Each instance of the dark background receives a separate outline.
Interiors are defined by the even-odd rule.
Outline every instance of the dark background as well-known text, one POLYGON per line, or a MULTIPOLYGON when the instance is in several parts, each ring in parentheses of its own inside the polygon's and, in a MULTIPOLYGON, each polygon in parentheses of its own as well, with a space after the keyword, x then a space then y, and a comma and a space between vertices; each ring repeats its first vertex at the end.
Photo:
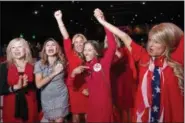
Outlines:
MULTIPOLYGON (((58 9, 62 10, 63 14, 63 19, 68 31, 71 36, 76 33, 82 33, 86 35, 88 39, 93 39, 102 41, 104 37, 104 31, 101 25, 99 25, 93 15, 94 8, 99 8, 103 10, 106 18, 109 22, 117 26, 132 26, 133 28, 138 25, 151 25, 156 24, 162 22, 172 22, 178 25, 184 30, 184 1, 153 1, 155 2, 147 1, 142 2, 136 1, 114 1, 93 1, 89 2, 85 1, 39 1, 41 2, 31 1, 28 2, 24 1, 16 1, 12 2, 8 1, 7 2, 3 1, 5 2, 1 2, 1 46, 8 43, 12 38, 19 37, 21 33, 24 38, 30 42, 44 42, 47 38, 52 37, 59 41, 63 39, 60 33, 55 19, 53 13, 58 9), (34 13, 37 12, 37 14, 34 13)), ((139 37, 139 39, 143 37, 147 41, 147 34, 141 36, 137 35, 133 35, 133 39, 139 37)))

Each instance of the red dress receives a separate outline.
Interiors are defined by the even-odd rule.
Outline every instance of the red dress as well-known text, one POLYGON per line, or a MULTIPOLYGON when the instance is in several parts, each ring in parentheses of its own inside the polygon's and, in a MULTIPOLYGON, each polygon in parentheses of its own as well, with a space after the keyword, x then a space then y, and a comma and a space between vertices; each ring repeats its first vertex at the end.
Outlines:
POLYGON ((126 48, 118 48, 118 51, 122 54, 122 58, 118 58, 115 54, 114 59, 111 68, 111 77, 112 87, 114 103, 119 109, 123 110, 127 110, 131 108, 133 108, 134 102, 134 93, 133 91, 135 87, 135 81, 133 75, 133 71, 132 69, 134 66, 131 67, 131 65, 135 65, 130 63, 134 63, 130 61, 133 60, 130 58, 131 56, 129 52, 126 48))
MULTIPOLYGON (((15 118, 14 113, 15 115, 15 93, 11 93, 7 95, 4 95, 3 98, 3 105, 4 103, 3 110, 3 122, 9 122, 13 123, 18 122, 22 122, 22 119, 18 118, 15 118)), ((37 105, 36 92, 33 90, 28 90, 28 91, 25 95, 27 103, 28 109, 28 120, 24 122, 38 122, 38 112, 37 105)), ((13 86, 14 85, 18 82, 19 76, 19 74, 15 65, 13 64, 9 66, 8 71, 8 82, 9 86, 13 86)), ((33 70, 33 66, 31 64, 27 63, 25 68, 24 75, 25 73, 28 77, 28 82, 32 83, 34 80, 33 70)))
MULTIPOLYGON (((75 114, 82 113, 86 113, 87 109, 87 105, 88 97, 82 94, 82 90, 87 88, 87 84, 85 82, 84 78, 80 76, 79 76, 75 78, 75 81, 72 86, 71 83, 70 83, 67 78, 67 86, 69 91, 69 95, 70 111, 75 114)), ((67 58, 68 62, 68 79, 73 69, 80 65, 82 65, 83 61, 73 49, 72 46, 71 39, 65 39, 64 42, 64 48, 65 54, 67 58)))
MULTIPOLYGON (((171 67, 167 66, 163 71, 163 77, 160 77, 163 82, 163 84, 161 84, 161 98, 160 105, 164 107, 164 115, 163 122, 183 122, 184 120, 184 100, 182 95, 178 86, 178 80, 176 76, 175 76, 171 67)), ((134 58, 135 61, 139 61, 139 82, 137 94, 136 98, 136 102, 134 116, 134 122, 136 122, 137 116, 137 112, 145 111, 142 117, 141 118, 143 122, 148 122, 149 116, 148 111, 149 113, 149 108, 148 108, 144 106, 144 102, 146 102, 143 97, 142 88, 143 80, 142 82, 145 73, 148 69, 148 65, 146 65, 146 63, 148 63, 150 59, 150 57, 145 49, 138 45, 132 41, 131 45, 132 49, 132 54, 134 58), (146 66, 141 66, 141 64, 145 64, 145 65, 146 66)), ((147 84, 148 93, 147 94, 149 105, 151 105, 151 101, 152 97, 151 92, 151 88, 152 72, 149 71, 148 75, 147 76, 148 83, 147 84)), ((160 61, 162 63, 163 61, 164 60, 160 61)))
POLYGON ((112 95, 111 90, 110 75, 110 71, 111 63, 115 54, 116 46, 115 40, 113 35, 110 31, 106 30, 106 32, 108 40, 108 46, 109 46, 106 53, 103 58, 99 59, 99 60, 95 58, 91 61, 85 64, 91 68, 86 72, 84 73, 88 74, 86 77, 86 82, 88 83, 89 95, 88 105, 87 118, 87 122, 100 122, 98 123, 112 122, 114 121, 113 116, 113 110, 112 95))

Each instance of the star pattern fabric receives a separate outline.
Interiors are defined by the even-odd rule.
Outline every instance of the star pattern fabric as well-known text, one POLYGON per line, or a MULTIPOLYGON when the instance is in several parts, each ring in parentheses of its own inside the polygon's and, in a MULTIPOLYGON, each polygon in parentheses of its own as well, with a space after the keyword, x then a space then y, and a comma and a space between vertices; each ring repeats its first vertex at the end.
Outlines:
POLYGON ((150 122, 152 123, 156 123, 158 122, 160 117, 159 118, 160 114, 160 77, 159 68, 157 65, 154 70, 153 76, 152 79, 152 86, 151 84, 152 88, 152 100, 151 115, 150 122))

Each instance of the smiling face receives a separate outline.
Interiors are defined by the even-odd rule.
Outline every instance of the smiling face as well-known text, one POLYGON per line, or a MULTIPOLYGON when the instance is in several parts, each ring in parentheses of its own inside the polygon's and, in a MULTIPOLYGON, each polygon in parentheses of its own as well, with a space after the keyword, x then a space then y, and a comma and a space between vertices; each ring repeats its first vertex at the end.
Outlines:
POLYGON ((11 53, 13 58, 16 59, 20 59, 24 57, 25 57, 26 51, 24 47, 24 46, 23 42, 19 41, 15 42, 14 42, 11 47, 11 53))
POLYGON ((48 41, 45 46, 45 49, 47 56, 52 56, 56 55, 57 51, 57 46, 55 42, 53 41, 48 41))
POLYGON ((79 36, 75 38, 73 43, 74 47, 74 50, 79 53, 82 53, 84 45, 84 41, 82 37, 80 36, 79 36))
POLYGON ((92 60, 93 58, 97 56, 97 52, 96 51, 92 45, 93 44, 87 43, 84 45, 84 49, 83 53, 87 62, 92 60))

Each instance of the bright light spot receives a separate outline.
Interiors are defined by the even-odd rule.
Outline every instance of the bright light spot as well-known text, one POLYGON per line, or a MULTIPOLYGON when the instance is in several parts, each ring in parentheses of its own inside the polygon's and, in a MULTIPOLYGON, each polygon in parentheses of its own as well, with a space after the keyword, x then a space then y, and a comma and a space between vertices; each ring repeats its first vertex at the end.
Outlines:
POLYGON ((37 15, 38 13, 37 9, 36 11, 35 9, 34 14, 37 15))

